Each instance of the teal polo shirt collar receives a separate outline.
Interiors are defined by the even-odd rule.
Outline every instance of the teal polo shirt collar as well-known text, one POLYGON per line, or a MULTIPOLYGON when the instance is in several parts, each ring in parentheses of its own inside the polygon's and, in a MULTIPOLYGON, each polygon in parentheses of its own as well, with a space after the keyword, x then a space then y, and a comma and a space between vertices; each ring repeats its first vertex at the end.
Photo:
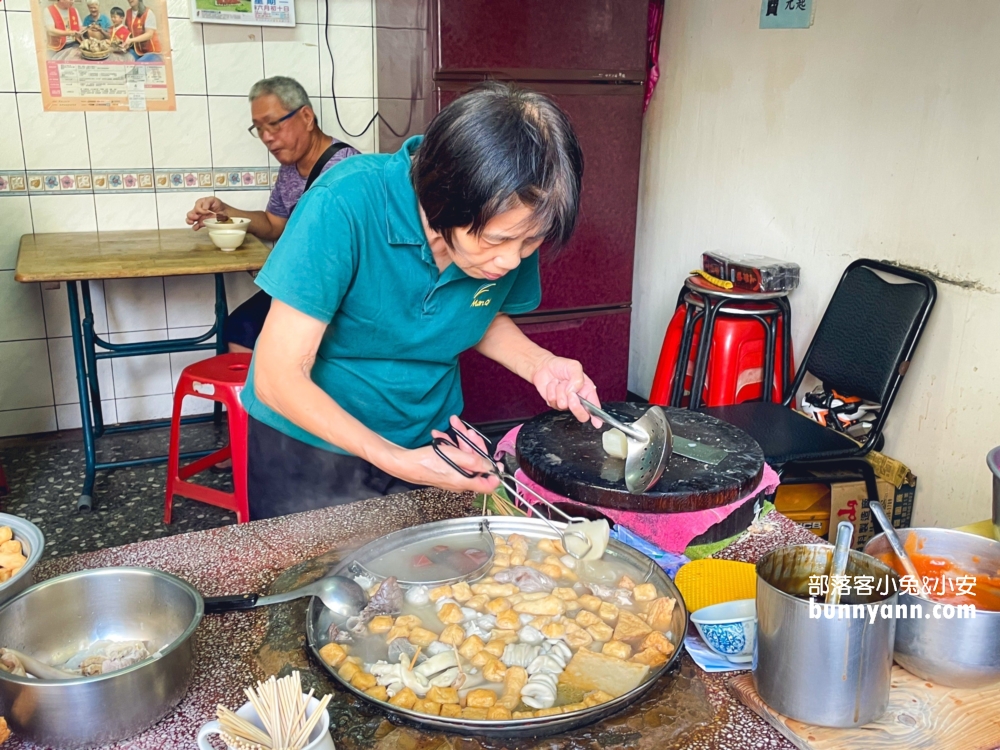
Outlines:
MULTIPOLYGON (((430 266, 436 266, 420 217, 419 203, 410 174, 412 157, 423 140, 423 135, 417 135, 406 140, 399 151, 392 155, 385 164, 386 216, 387 237, 389 244, 394 245, 419 247, 422 259, 430 266)), ((428 299, 435 289, 452 281, 470 278, 453 262, 439 276, 428 292, 428 299)))

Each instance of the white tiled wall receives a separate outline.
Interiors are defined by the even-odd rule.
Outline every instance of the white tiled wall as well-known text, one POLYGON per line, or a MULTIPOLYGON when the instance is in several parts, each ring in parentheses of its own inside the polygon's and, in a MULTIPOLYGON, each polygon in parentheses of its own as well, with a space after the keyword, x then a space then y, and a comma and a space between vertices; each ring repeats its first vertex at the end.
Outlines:
MULTIPOLYGON (((331 67, 322 24, 330 9, 329 43, 334 53, 340 121, 354 133, 369 122, 375 109, 373 0, 296 0, 296 28, 283 29, 190 23, 186 0, 168 0, 177 111, 149 113, 51 113, 43 112, 30 14, 26 0, 0 1, 0 437, 81 426, 65 285, 55 290, 14 281, 18 241, 26 233, 164 228, 184 227, 184 215, 196 198, 213 189, 174 190, 157 187, 120 192, 65 190, 15 192, 10 173, 62 172, 96 177, 99 171, 125 175, 181 170, 216 176, 235 170, 237 177, 276 166, 260 142, 249 136, 248 88, 263 76, 289 75, 299 79, 313 98, 323 129, 369 153, 377 148, 373 128, 360 138, 348 138, 336 123, 331 90, 331 67)), ((115 342, 199 336, 214 320, 214 284, 209 276, 98 282, 91 283, 97 332, 115 342)), ((184 353, 99 362, 98 373, 106 423, 170 416, 172 387, 183 368, 206 354, 184 353)), ((215 191, 225 201, 254 210, 266 206, 268 188, 253 186, 249 189, 215 191)), ((249 274, 227 275, 227 292, 231 309, 257 291, 249 274)), ((184 410, 190 413, 212 408, 189 398, 184 410)))

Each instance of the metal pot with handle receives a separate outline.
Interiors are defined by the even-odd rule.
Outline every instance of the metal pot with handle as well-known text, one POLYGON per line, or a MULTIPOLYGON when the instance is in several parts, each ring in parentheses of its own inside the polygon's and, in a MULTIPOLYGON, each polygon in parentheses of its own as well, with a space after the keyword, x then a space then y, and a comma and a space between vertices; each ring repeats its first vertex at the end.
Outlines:
POLYGON ((993 530, 994 538, 1000 542, 1000 447, 996 447, 987 454, 987 463, 993 476, 992 481, 992 512, 993 530))

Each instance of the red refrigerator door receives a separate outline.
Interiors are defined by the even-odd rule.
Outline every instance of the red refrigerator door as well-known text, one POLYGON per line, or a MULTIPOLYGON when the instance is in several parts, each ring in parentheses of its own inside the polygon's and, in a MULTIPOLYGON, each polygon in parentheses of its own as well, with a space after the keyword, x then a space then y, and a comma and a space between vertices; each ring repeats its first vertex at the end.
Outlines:
POLYGON ((641 80, 645 74, 648 1, 644 0, 438 0, 439 59, 435 67, 452 71, 517 69, 531 69, 530 78, 553 77, 550 71, 561 71, 560 79, 574 77, 595 80, 611 78, 641 80))
MULTIPOLYGON (((553 97, 569 116, 584 154, 584 177, 578 226, 571 241, 553 261, 542 260, 542 302, 539 311, 597 308, 629 304, 631 299, 642 123, 642 90, 640 86, 588 85, 533 85, 529 86, 553 97)), ((446 105, 475 83, 441 83, 440 106, 446 105)))
MULTIPOLYGON (((535 342, 556 354, 579 360, 590 378, 594 381, 601 400, 620 401, 626 399, 630 316, 630 309, 624 308, 596 312, 583 318, 558 315, 523 318, 517 321, 522 330, 535 342)), ((548 408, 533 385, 474 351, 468 351, 460 359, 465 406, 463 417, 472 423, 479 424, 526 420, 548 408)))

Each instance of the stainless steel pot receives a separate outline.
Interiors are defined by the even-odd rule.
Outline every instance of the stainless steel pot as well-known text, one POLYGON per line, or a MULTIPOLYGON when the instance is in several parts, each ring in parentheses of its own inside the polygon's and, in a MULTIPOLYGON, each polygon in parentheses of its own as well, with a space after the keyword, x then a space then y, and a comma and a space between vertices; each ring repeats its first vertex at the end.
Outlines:
MULTIPOLYGON (((829 619, 822 603, 808 601, 810 576, 827 575, 835 548, 829 545, 799 545, 776 549, 757 563, 757 640, 752 672, 760 698, 774 710, 797 721, 829 727, 857 727, 875 720, 885 712, 889 698, 895 620, 876 611, 873 622, 866 607, 865 618, 840 617, 844 611, 831 604, 829 619)), ((841 597, 842 605, 896 605, 898 578, 890 568, 868 555, 851 550, 847 568, 847 576, 870 576, 892 595, 877 594, 841 597)))
POLYGON ((987 462, 989 468, 993 476, 992 481, 992 510, 993 532, 995 540, 1000 541, 1000 447, 997 447, 988 453, 987 462))
POLYGON ((46 747, 69 748, 89 747, 119 741, 144 731, 169 713, 185 695, 193 670, 193 647, 191 637, 203 615, 202 597, 190 585, 172 575, 146 568, 105 568, 68 574, 35 585, 0 608, 0 644, 57 665, 78 650, 99 639, 145 640, 156 657, 111 674, 68 680, 44 680, 14 676, 0 670, 0 715, 5 715, 14 732, 23 739, 46 747))
MULTIPOLYGON (((310 649, 317 660, 343 688, 353 693, 361 699, 374 704, 400 722, 468 736, 481 736, 505 739, 527 737, 542 737, 572 730, 601 720, 632 704, 655 685, 656 681, 670 670, 682 653, 681 644, 688 625, 688 614, 681 595, 673 582, 655 562, 632 548, 612 539, 604 556, 631 567, 635 583, 650 582, 676 601, 668 637, 677 647, 667 663, 652 671, 649 679, 634 689, 606 703, 585 709, 547 717, 496 721, 485 721, 435 716, 397 707, 373 698, 344 680, 319 657, 319 650, 327 641, 327 630, 331 622, 329 614, 318 599, 313 598, 307 612, 306 633, 310 649)), ((410 539, 428 535, 446 542, 449 536, 465 537, 480 530, 481 517, 467 517, 436 522, 409 529, 410 539)), ((538 519, 515 517, 489 517, 488 524, 491 532, 505 536, 517 532, 531 539, 556 538, 547 523, 538 519)), ((398 544, 397 534, 380 538, 362 548, 351 558, 331 572, 343 575, 356 559, 364 562, 376 558, 392 549, 386 544, 398 544)))
POLYGON ((14 539, 22 543, 22 552, 27 558, 27 562, 11 579, 0 585, 0 606, 33 584, 33 569, 41 558, 44 550, 44 537, 40 529, 32 523, 18 516, 0 513, 0 527, 7 526, 12 528, 14 539))
MULTIPOLYGON (((897 619, 894 658, 903 668, 919 677, 944 686, 964 688, 980 688, 1000 681, 1000 612, 977 609, 974 618, 958 617, 957 610, 949 620, 943 616, 933 617, 936 602, 916 595, 901 593, 899 599, 908 614, 918 612, 911 607, 918 604, 920 616, 897 619)), ((995 576, 1000 568, 1000 542, 954 530, 934 528, 917 528, 897 531, 905 545, 909 534, 916 534, 921 543, 919 554, 946 557, 967 573, 995 576)), ((867 543, 864 552, 873 555, 889 552, 890 547, 883 534, 879 534, 867 543)))

